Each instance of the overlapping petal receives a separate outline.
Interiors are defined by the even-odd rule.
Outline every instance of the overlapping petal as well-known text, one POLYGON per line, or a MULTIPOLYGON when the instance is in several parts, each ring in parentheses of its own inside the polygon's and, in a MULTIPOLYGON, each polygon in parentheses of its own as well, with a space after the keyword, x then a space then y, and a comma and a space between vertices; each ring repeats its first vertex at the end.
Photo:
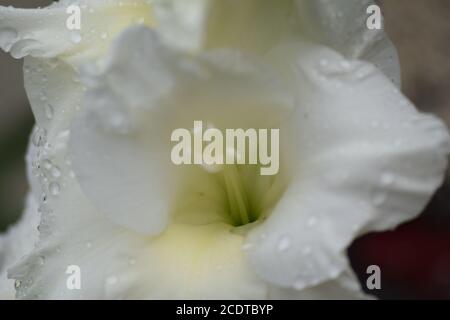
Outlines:
POLYGON ((4 234, 0 238, 0 299, 14 299, 15 295, 15 288, 20 284, 13 279, 8 279, 7 274, 7 269, 18 262, 33 250, 38 240, 38 227, 40 216, 38 209, 37 203, 33 197, 29 196, 27 200, 26 207, 24 214, 20 221, 13 226, 4 234))
POLYGON ((53 58, 58 57, 75 65, 90 58, 94 58, 103 53, 108 48, 109 40, 116 35, 127 26, 138 23, 152 25, 154 21, 151 8, 145 0, 128 0, 124 1, 112 0, 77 1, 69 0, 56 2, 46 8, 32 9, 18 9, 11 7, 0 7, 0 47, 16 58, 28 56, 43 58, 53 58), (67 22, 73 12, 67 10, 72 5, 76 5, 80 10, 81 23, 79 29, 68 28, 67 22))
POLYGON ((312 41, 332 48, 350 59, 366 60, 374 64, 396 84, 400 85, 400 69, 396 50, 383 30, 369 30, 365 24, 369 16, 366 9, 375 3, 371 0, 269 0, 264 1, 254 0, 227 0, 200 0, 190 1, 164 0, 155 2, 156 18, 166 31, 161 33, 166 42, 176 47, 194 51, 201 49, 224 48, 233 48, 262 55, 275 46, 287 40, 307 37, 312 41))
POLYGON ((304 43, 279 49, 273 59, 288 78, 293 90, 299 98, 291 133, 297 140, 292 147, 298 152, 294 178, 291 184, 267 221, 249 236, 250 251, 249 255, 255 269, 263 277, 280 285, 301 289, 337 277, 348 268, 346 250, 352 239, 365 232, 393 228, 400 223, 413 218, 421 212, 437 188, 441 185, 446 167, 450 141, 447 128, 441 121, 430 115, 421 114, 380 71, 370 64, 356 60, 349 60, 327 48, 304 43), (289 251, 277 251, 280 241, 290 241, 289 251))
POLYGON ((35 250, 10 270, 10 276, 18 280, 18 298, 298 298, 323 297, 326 291, 332 298, 344 293, 353 298, 360 298, 358 284, 349 271, 345 250, 353 238, 367 231, 391 228, 417 215, 441 182, 450 149, 448 131, 438 119, 418 113, 391 82, 399 84, 398 63, 395 50, 382 32, 365 29, 365 9, 371 1, 313 1, 305 0, 233 1, 206 0, 180 1, 95 1, 61 1, 45 9, 27 10, 0 7, 0 46, 16 57, 26 56, 25 84, 37 121, 37 137, 30 149, 29 172, 34 198, 41 198, 40 240, 35 250), (267 219, 241 232, 232 231, 216 214, 221 206, 221 190, 204 170, 194 170, 184 177, 170 165, 168 139, 173 129, 188 126, 201 118, 218 127, 280 127, 288 138, 282 155, 289 158, 287 188, 267 219), (73 3, 80 4, 86 19, 79 33, 64 29, 67 14, 64 8, 73 3), (182 187, 214 200, 201 208, 173 203, 182 187), (82 290, 70 290, 66 285, 66 267, 77 264, 82 270, 82 290), (127 26, 137 23, 153 25, 153 31, 141 26, 128 29, 120 36, 106 56, 111 38, 127 26), (181 209, 196 217, 193 225, 173 215, 181 209), (209 217, 198 219, 199 212, 209 217))
MULTIPOLYGON (((98 70, 85 69, 88 88, 85 102, 87 109, 73 125, 71 135, 71 153, 76 174, 83 189, 100 210, 117 222, 142 233, 154 234, 162 231, 169 220, 180 182, 174 179, 179 170, 170 161, 170 137, 173 130, 179 128, 192 128, 194 120, 202 120, 219 128, 240 127, 271 127, 281 122, 291 111, 293 103, 274 75, 258 64, 234 52, 219 52, 194 59, 165 48, 155 34, 147 28, 138 26, 125 31, 118 39, 104 65, 98 70), (234 117, 238 111, 241 117, 234 117)), ((196 182, 208 180, 208 173, 199 171, 196 182)))

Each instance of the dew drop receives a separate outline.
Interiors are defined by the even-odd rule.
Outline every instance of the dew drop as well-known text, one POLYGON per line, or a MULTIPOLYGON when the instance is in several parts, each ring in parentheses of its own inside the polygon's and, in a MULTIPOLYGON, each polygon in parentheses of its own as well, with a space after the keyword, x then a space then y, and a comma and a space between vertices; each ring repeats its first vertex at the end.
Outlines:
POLYGON ((60 192, 60 186, 57 182, 54 182, 50 183, 49 188, 49 192, 52 194, 50 195, 57 196, 60 192))
POLYGON ((54 110, 52 106, 53 105, 47 104, 45 106, 45 114, 47 119, 50 120, 53 118, 54 110))
POLYGON ((331 278, 335 278, 341 273, 341 269, 334 265, 331 265, 329 270, 329 274, 331 278))
POLYGON ((101 39, 103 39, 104 40, 108 38, 108 33, 107 32, 103 32, 101 35, 101 39))
POLYGON ((329 61, 326 59, 320 59, 319 64, 320 67, 325 68, 329 65, 329 61))
POLYGON ((300 278, 296 280, 293 285, 294 289, 299 290, 301 290, 305 288, 306 284, 306 282, 301 278, 300 278))
POLYGON ((81 42, 82 38, 80 33, 76 31, 73 31, 70 35, 70 41, 75 44, 77 44, 81 42))
POLYGON ((49 159, 45 159, 41 161, 41 165, 44 169, 49 170, 51 169, 53 165, 51 161, 49 159))
POLYGON ((339 65, 342 69, 347 70, 351 68, 351 63, 345 60, 342 61, 341 62, 340 60, 339 65))
POLYGON ((395 180, 394 176, 392 174, 388 173, 384 173, 381 177, 380 181, 383 186, 389 186, 393 184, 395 180))
POLYGON ((39 256, 38 259, 38 264, 42 266, 43 265, 45 264, 45 257, 41 256, 39 256))
POLYGON ((43 175, 40 175, 39 177, 39 181, 41 185, 46 185, 48 182, 48 178, 43 175))
POLYGON ((47 133, 45 129, 44 128, 36 127, 32 137, 32 143, 37 147, 41 147, 46 144, 47 138, 47 133))
POLYGON ((92 243, 91 242, 87 242, 86 245, 86 246, 88 249, 92 247, 92 243))
POLYGON ((278 243, 278 247, 277 248, 279 252, 283 252, 289 249, 290 245, 291 245, 291 241, 289 237, 287 236, 282 236, 278 243))
POLYGON ((61 176, 61 171, 57 166, 53 166, 51 169, 51 175, 55 178, 57 178, 61 176))

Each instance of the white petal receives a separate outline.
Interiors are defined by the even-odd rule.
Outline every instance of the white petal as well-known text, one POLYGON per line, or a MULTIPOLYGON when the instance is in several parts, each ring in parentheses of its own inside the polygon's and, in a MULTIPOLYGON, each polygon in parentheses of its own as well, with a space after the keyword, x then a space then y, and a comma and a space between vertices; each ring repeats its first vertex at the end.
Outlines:
POLYGON ((33 249, 38 239, 38 231, 37 229, 39 218, 37 203, 32 196, 29 196, 27 200, 26 208, 23 216, 19 222, 8 230, 5 234, 0 236, 0 300, 5 299, 13 299, 15 296, 15 281, 7 278, 7 269, 16 263, 33 249))
POLYGON ((9 276, 17 280, 17 297, 23 299, 143 299, 206 298, 229 299, 233 298, 252 299, 261 299, 267 296, 267 286, 251 270, 241 249, 244 238, 240 235, 230 232, 230 226, 222 224, 214 224, 203 226, 172 225, 161 237, 155 238, 143 237, 113 224, 95 209, 87 200, 81 191, 75 179, 68 182, 58 197, 51 197, 42 212, 42 219, 39 227, 41 235, 37 247, 9 271, 9 276), (78 266, 81 271, 81 289, 71 289, 67 284, 71 274, 66 273, 68 266, 78 266))
POLYGON ((74 179, 66 183, 65 187, 57 197, 50 197, 42 208, 42 217, 39 225, 40 239, 35 249, 18 263, 9 269, 8 276, 17 280, 17 297, 21 299, 100 299, 105 298, 105 287, 106 279, 112 274, 117 274, 124 261, 128 261, 128 257, 134 254, 136 249, 142 243, 140 239, 113 225, 95 210, 89 203, 80 191, 74 179), (78 266, 81 271, 81 290, 73 289, 67 285, 70 275, 66 273, 69 266, 78 266))
MULTIPOLYGON (((48 7, 40 9, 17 9, 10 7, 0 7, 0 42, 3 49, 10 51, 16 58, 26 55, 24 66, 24 79, 26 91, 36 119, 35 131, 39 134, 32 137, 31 141, 39 140, 39 148, 30 148, 30 165, 38 166, 40 161, 51 160, 57 168, 66 167, 67 152, 66 145, 74 115, 82 108, 83 86, 80 82, 77 69, 81 62, 96 58, 109 48, 112 38, 129 24, 153 24, 151 9, 146 1, 119 1, 111 0, 75 1, 58 1, 48 7), (81 8, 81 31, 68 30, 66 22, 70 15, 66 10, 73 3, 81 8), (74 35, 81 37, 74 39, 74 35)), ((30 174, 31 185, 38 186, 37 179, 49 179, 42 175, 30 174)), ((39 199, 46 188, 34 188, 35 196, 39 199)), ((30 173, 35 169, 29 167, 30 173)))
MULTIPOLYGON (((55 131, 54 138, 49 138, 50 147, 30 148, 30 160, 34 153, 41 153, 39 165, 29 175, 44 181, 33 188, 37 194, 48 193, 40 226, 41 240, 36 250, 11 270, 11 276, 20 281, 18 298, 82 298, 167 297, 233 297, 260 298, 265 295, 265 285, 250 272, 241 250, 242 238, 224 230, 219 237, 225 237, 223 241, 217 241, 211 232, 202 233, 194 228, 188 232, 187 240, 168 229, 175 237, 165 235, 168 240, 150 245, 152 238, 136 234, 134 230, 157 227, 153 220, 146 226, 147 216, 155 213, 157 198, 151 192, 140 199, 146 206, 135 216, 141 220, 133 221, 132 227, 125 221, 126 228, 111 222, 98 208, 102 209, 106 198, 98 197, 101 192, 116 192, 118 186, 103 180, 117 177, 115 171, 109 171, 107 176, 99 175, 104 166, 108 169, 119 162, 106 161, 98 156, 110 152, 122 160, 124 155, 120 153, 121 139, 131 139, 123 146, 133 147, 134 131, 122 132, 113 126, 109 128, 107 140, 95 145, 96 156, 83 153, 83 146, 94 148, 89 139, 97 143, 103 137, 97 133, 106 128, 99 124, 92 136, 83 136, 83 128, 75 124, 69 136, 82 147, 69 159, 78 170, 75 177, 70 174, 71 162, 66 162, 67 146, 64 142, 68 137, 55 131), (193 250, 197 242, 187 242, 202 239, 205 265, 214 266, 203 278, 184 269, 183 264, 177 263, 168 268, 166 264, 176 258, 190 264, 196 256, 187 255, 179 256, 178 246, 190 244, 193 250), (82 272, 82 290, 69 290, 65 284, 69 276, 65 272, 69 265, 78 265, 82 272), (60 172, 56 180, 61 188, 57 194, 52 194, 48 184, 54 178, 46 160, 51 160, 51 166, 59 166, 60 172), (175 278, 184 283, 182 288, 170 280, 175 278), (155 287, 164 288, 164 283, 170 284, 166 290, 153 291, 155 287), (83 155, 94 162, 84 163, 83 155), (223 260, 235 263, 229 268, 223 260), (158 249, 167 246, 173 249, 167 251, 158 249), (190 276, 200 280, 191 283, 190 276), (214 255, 226 251, 230 254, 214 255), (187 293, 183 288, 191 288, 187 293)), ((176 54, 159 46, 151 31, 140 27, 130 29, 117 43, 102 72, 88 76, 87 80, 97 80, 96 76, 109 78, 103 91, 92 81, 88 99, 100 99, 87 107, 83 116, 92 115, 95 124, 95 114, 108 116, 100 102, 102 97, 107 99, 118 94, 125 99, 120 106, 125 108, 127 114, 144 115, 171 105, 171 115, 177 106, 189 117, 175 119, 176 125, 151 117, 137 117, 167 143, 170 136, 158 131, 159 125, 180 126, 190 125, 195 118, 206 111, 208 118, 213 115, 219 124, 225 114, 227 119, 223 124, 234 123, 236 111, 240 110, 242 118, 256 122, 267 121, 265 117, 252 116, 261 101, 264 108, 275 102, 277 112, 269 108, 263 110, 275 115, 269 121, 277 121, 278 110, 289 109, 283 90, 261 70, 234 54, 224 54, 215 58, 207 57, 200 62, 184 57, 180 66, 176 54), (156 87, 152 81, 163 79, 166 74, 169 85, 174 80, 184 85, 177 88, 182 92, 177 95, 170 94, 167 101, 160 105, 158 95, 165 96, 165 86, 156 87), (226 112, 227 101, 218 98, 224 95, 239 102, 226 112), (144 59, 131 60, 134 54, 155 57, 143 64, 144 59), (114 85, 115 81, 128 84, 122 88, 114 85), (188 98, 191 109, 183 110, 188 98), (205 79, 202 70, 212 74, 205 79), (206 100, 200 104, 193 103, 200 99, 206 100), (245 111, 243 104, 250 109, 245 111)), ((124 159, 122 172, 137 172, 140 181, 158 186, 156 182, 163 172, 145 179, 145 172, 156 163, 138 163, 134 157, 124 159)), ((150 136, 145 137, 150 139, 140 145, 149 150, 155 150, 150 136)), ((123 196, 131 200, 133 190, 128 184, 123 196)), ((121 218, 132 218, 128 211, 116 210, 121 218)), ((117 194, 111 193, 110 202, 114 203, 117 194)), ((119 205, 129 204, 121 199, 119 205)), ((64 124, 71 122, 64 119, 64 124)))
POLYGON ((192 0, 188 1, 168 0, 153 0, 155 15, 158 25, 158 29, 165 43, 175 48, 189 50, 195 50, 201 47, 204 35, 204 27, 206 22, 208 6, 210 5, 211 0, 192 0))
POLYGON ((18 9, 11 7, 0 7, 0 47, 16 58, 21 58, 29 55, 34 57, 47 58, 59 57, 65 61, 76 64, 99 55, 107 49, 111 38, 127 26, 138 23, 152 24, 153 20, 150 7, 146 1, 132 0, 125 1, 111 0, 84 1, 60 1, 41 9, 18 9), (71 30, 65 25, 71 15, 66 9, 72 4, 76 4, 81 10, 81 30, 71 30))
POLYGON ((157 234, 165 228, 173 208, 173 201, 179 186, 174 185, 175 175, 178 171, 170 160, 171 132, 177 128, 191 128, 195 120, 203 120, 221 128, 248 126, 253 127, 270 127, 282 119, 292 107, 292 102, 270 73, 237 54, 227 53, 195 59, 171 51, 164 47, 150 29, 138 26, 130 28, 121 35, 113 47, 111 54, 101 65, 99 70, 87 68, 85 80, 89 87, 85 103, 86 111, 73 125, 71 133, 71 151, 77 177, 86 194, 100 210, 116 222, 144 234, 157 234), (237 112, 241 113, 238 120, 235 116, 237 112))
POLYGON ((232 227, 224 224, 192 225, 175 225, 170 226, 164 234, 150 243, 141 253, 136 262, 139 278, 138 282, 128 286, 129 290, 119 290, 121 297, 144 299, 263 299, 267 297, 267 284, 257 277, 247 262, 242 247, 244 240, 243 236, 231 232, 232 227))
POLYGON ((291 82, 298 95, 299 103, 290 136, 294 136, 297 166, 293 181, 266 222, 250 234, 248 243, 253 244, 249 257, 256 271, 267 280, 282 286, 299 288, 313 286, 327 279, 338 277, 347 265, 346 248, 355 237, 368 231, 392 228, 402 222, 413 218, 421 212, 433 193, 442 182, 449 150, 449 137, 447 129, 443 123, 432 116, 420 114, 381 72, 368 63, 346 59, 331 50, 311 45, 304 44, 299 47, 293 45, 280 49, 277 59, 285 73, 290 75, 291 82), (278 251, 279 242, 286 237, 291 243, 289 250, 278 251))
POLYGON ((383 29, 377 30, 370 30, 367 26, 366 22, 369 17, 367 10, 368 7, 374 4, 374 0, 346 0, 342 1, 324 0, 297 0, 298 10, 301 22, 301 27, 303 31, 311 40, 332 48, 340 53, 349 59, 357 59, 369 61, 375 65, 399 87, 400 85, 400 65, 398 59, 397 51, 387 36, 383 29))
POLYGON ((400 82, 400 69, 396 50, 383 30, 368 30, 366 22, 369 16, 365 10, 375 2, 371 0, 347 0, 343 1, 323 0, 250 0, 197 0, 193 1, 161 0, 155 2, 155 17, 158 22, 158 31, 166 43, 177 48, 196 51, 200 49, 225 48, 233 48, 258 54, 263 54, 286 39, 298 39, 307 36, 311 41, 332 47, 348 58, 371 61, 399 86, 400 82))
POLYGON ((351 270, 348 270, 335 279, 327 281, 316 286, 301 290, 280 288, 281 287, 272 287, 269 293, 270 299, 309 300, 358 300, 373 299, 373 297, 365 295, 361 290, 360 284, 358 280, 351 270))

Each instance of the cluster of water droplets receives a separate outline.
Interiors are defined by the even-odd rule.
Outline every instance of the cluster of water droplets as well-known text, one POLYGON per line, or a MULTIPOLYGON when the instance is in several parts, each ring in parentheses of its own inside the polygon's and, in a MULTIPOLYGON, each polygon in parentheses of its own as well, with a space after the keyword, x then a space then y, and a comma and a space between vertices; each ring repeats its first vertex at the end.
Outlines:
POLYGON ((41 227, 53 218, 51 204, 52 200, 57 199, 67 184, 69 179, 75 178, 75 174, 71 169, 71 158, 67 156, 61 160, 52 155, 53 150, 67 143, 68 135, 65 131, 56 136, 50 144, 46 128, 36 126, 32 134, 31 141, 35 148, 35 152, 32 159, 31 165, 31 172, 39 183, 40 191, 42 192, 38 210, 41 215, 41 227), (63 173, 68 172, 68 174, 63 173))
POLYGON ((38 149, 36 156, 33 162, 32 172, 38 180, 40 184, 42 192, 41 203, 39 209, 42 213, 51 213, 48 204, 49 197, 58 197, 60 193, 63 184, 62 173, 61 169, 51 159, 47 157, 47 153, 45 149, 49 147, 46 142, 46 134, 45 129, 37 127, 33 135, 32 142, 38 149))

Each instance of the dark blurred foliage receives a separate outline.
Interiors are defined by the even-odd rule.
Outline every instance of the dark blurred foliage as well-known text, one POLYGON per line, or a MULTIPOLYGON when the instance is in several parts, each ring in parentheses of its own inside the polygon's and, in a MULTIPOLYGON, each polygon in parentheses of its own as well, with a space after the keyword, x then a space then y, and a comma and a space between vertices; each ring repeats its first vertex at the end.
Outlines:
MULTIPOLYGON (((366 235, 353 243, 349 250, 352 266, 359 276, 364 287, 368 276, 365 271, 369 265, 377 265, 381 267, 382 289, 368 292, 384 299, 450 299, 450 180, 448 174, 446 183, 436 194, 420 218, 401 226, 394 231, 366 235)), ((402 65, 403 91, 422 111, 431 112, 438 115, 450 125, 450 0, 380 0, 385 15, 386 29, 398 49, 402 65)), ((0 53, 0 209, 0 232, 20 216, 27 189, 24 159, 28 138, 33 122, 31 113, 23 88, 21 72, 21 63, 12 59, 4 53, 0 53)), ((34 7, 46 5, 52 0, 0 0, 0 5, 13 5, 19 7, 34 7)))

